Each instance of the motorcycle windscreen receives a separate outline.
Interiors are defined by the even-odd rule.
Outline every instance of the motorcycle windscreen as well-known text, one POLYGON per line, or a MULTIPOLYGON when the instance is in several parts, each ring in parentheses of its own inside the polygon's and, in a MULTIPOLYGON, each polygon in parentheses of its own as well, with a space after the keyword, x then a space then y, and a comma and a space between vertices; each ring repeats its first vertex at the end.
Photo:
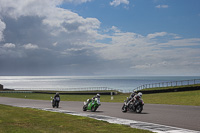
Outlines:
POLYGON ((99 98, 95 98, 95 99, 97 102, 97 104, 100 104, 100 99, 99 98))

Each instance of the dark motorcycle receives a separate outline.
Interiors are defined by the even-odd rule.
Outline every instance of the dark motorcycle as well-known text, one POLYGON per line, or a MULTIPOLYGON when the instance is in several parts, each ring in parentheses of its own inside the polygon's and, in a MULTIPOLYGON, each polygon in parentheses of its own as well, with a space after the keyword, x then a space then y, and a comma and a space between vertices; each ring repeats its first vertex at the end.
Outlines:
POLYGON ((143 109, 144 104, 143 100, 139 97, 138 98, 137 96, 135 101, 134 98, 127 98, 127 100, 125 100, 122 108, 122 112, 124 112, 124 113, 128 111, 133 111, 137 113, 141 113, 143 109))
POLYGON ((58 108, 59 106, 60 98, 58 97, 55 98, 57 99, 53 98, 54 99, 50 102, 52 102, 52 106, 53 108, 56 107, 58 108))

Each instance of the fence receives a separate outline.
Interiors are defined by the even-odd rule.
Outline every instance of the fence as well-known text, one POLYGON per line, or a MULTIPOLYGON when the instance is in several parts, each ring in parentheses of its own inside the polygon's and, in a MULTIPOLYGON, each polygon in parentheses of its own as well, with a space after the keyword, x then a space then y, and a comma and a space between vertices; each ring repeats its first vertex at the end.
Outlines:
POLYGON ((200 84, 200 79, 195 79, 191 80, 187 80, 175 81, 163 82, 159 83, 145 84, 138 87, 134 89, 134 90, 138 91, 144 89, 151 88, 166 87, 174 87, 178 86, 189 85, 200 84))

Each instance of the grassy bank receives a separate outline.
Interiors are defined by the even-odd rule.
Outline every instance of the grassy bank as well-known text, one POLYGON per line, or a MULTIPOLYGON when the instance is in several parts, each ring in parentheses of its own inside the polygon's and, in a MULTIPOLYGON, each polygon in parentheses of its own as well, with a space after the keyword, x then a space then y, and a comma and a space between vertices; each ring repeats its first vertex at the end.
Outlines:
POLYGON ((164 104, 181 105, 185 105, 200 106, 200 90, 196 90, 198 91, 191 91, 177 92, 163 93, 149 94, 143 95, 144 102, 147 103, 160 104, 164 104))
POLYGON ((135 129, 131 128, 127 126, 115 124, 110 124, 106 122, 96 120, 89 118, 77 116, 74 116, 66 114, 51 112, 43 111, 34 109, 24 108, 13 107, 4 105, 0 105, 0 132, 7 133, 26 133, 24 132, 31 133, 44 133, 48 132, 49 133, 53 132, 68 133, 80 133, 105 132, 114 133, 118 132, 122 132, 126 133, 130 132, 139 133, 150 133, 150 131, 135 129))
POLYGON ((189 85, 175 86, 161 87, 156 87, 144 89, 142 89, 142 91, 146 91, 159 90, 173 89, 180 89, 187 88, 200 87, 200 84, 195 84, 193 85, 189 85))

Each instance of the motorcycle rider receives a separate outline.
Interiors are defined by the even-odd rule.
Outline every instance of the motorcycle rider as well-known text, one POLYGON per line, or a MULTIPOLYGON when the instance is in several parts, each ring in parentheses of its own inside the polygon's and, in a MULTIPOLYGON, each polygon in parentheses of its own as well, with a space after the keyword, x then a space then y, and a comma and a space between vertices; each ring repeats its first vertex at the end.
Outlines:
POLYGON ((86 105, 87 105, 93 100, 95 100, 95 98, 99 98, 100 100, 100 94, 96 94, 92 99, 88 99, 86 105))
POLYGON ((128 110, 131 111, 135 111, 137 113, 142 113, 140 112, 144 109, 143 108, 144 103, 142 99, 142 94, 140 91, 139 93, 134 95, 135 94, 132 94, 129 96, 133 98, 130 98, 129 102, 127 98, 127 102, 125 99, 125 103, 124 103, 122 108, 122 112, 127 112, 128 110))
POLYGON ((134 103, 137 99, 138 100, 142 98, 142 93, 140 91, 138 94, 134 96, 134 103))
POLYGON ((55 101, 53 102, 58 102, 59 104, 60 100, 60 97, 58 91, 55 95, 53 100, 55 101))
POLYGON ((137 96, 137 91, 134 90, 132 94, 131 92, 130 98, 133 98, 136 94, 137 96))
POLYGON ((134 90, 131 94, 127 101, 134 100, 134 96, 137 95, 137 91, 134 90))

